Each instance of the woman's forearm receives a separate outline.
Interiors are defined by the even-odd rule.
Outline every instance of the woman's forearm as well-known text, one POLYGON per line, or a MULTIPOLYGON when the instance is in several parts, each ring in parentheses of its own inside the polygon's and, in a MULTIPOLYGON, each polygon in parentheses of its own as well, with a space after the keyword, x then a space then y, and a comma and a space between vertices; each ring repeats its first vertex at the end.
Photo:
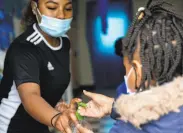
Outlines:
POLYGON ((40 96, 36 94, 30 94, 26 99, 22 101, 25 109, 29 114, 30 115, 35 119, 41 123, 47 125, 47 126, 51 126, 51 120, 53 117, 54 116, 60 112, 57 111, 50 105, 40 96))

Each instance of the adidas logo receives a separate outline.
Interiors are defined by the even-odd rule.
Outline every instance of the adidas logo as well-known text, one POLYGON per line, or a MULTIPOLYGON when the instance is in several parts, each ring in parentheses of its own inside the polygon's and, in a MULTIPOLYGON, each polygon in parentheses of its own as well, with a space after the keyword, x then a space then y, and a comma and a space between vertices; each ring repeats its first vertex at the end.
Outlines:
POLYGON ((47 66, 49 71, 50 69, 50 71, 54 70, 54 68, 50 62, 49 61, 47 66))

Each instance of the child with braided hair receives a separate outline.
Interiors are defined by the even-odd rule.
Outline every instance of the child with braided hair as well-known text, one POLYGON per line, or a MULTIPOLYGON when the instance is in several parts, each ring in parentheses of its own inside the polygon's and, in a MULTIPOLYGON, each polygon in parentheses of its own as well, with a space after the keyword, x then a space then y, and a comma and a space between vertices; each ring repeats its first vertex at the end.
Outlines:
POLYGON ((128 90, 130 90, 128 95, 122 94, 114 103, 114 99, 103 95, 84 91, 84 94, 92 100, 88 102, 88 108, 80 108, 80 114, 91 117, 100 118, 110 114, 113 106, 118 114, 117 121, 109 133, 183 133, 183 76, 182 78, 183 70, 183 17, 174 10, 173 5, 163 0, 150 0, 145 9, 139 11, 130 28, 127 37, 123 39, 123 46, 122 50, 123 59, 126 70, 125 83, 128 90))

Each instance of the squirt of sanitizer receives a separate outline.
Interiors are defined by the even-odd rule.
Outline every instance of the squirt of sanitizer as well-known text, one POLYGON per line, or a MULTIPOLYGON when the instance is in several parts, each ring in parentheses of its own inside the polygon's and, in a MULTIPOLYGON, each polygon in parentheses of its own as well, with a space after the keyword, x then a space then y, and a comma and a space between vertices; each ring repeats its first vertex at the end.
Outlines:
MULTIPOLYGON (((79 107, 81 107, 86 108, 87 106, 87 104, 83 102, 79 102, 78 104, 77 102, 78 107, 76 112, 76 116, 79 122, 80 125, 81 123, 81 126, 87 129, 92 130, 92 128, 90 124, 86 121, 85 117, 80 115, 79 111, 79 107)), ((74 133, 79 133, 77 130, 77 128, 73 126, 72 131, 74 133)))

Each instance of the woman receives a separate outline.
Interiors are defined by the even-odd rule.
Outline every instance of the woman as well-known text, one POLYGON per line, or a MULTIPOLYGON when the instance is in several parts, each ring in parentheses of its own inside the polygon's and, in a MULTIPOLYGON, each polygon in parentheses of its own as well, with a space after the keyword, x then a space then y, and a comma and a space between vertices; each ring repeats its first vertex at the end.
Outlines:
MULTIPOLYGON (((78 124, 73 107, 64 109, 62 112, 57 111, 54 107, 59 100, 66 89, 70 81, 69 62, 69 57, 70 43, 68 38, 64 37, 66 33, 70 28, 70 24, 72 20, 72 1, 68 0, 31 0, 25 15, 24 21, 27 26, 26 30, 24 33, 14 40, 7 52, 3 74, 4 76, 0 85, 0 98, 1 102, 0 107, 0 133, 49 133, 48 126, 51 126, 65 133, 71 133, 70 123, 78 124)), ((78 99, 73 100, 76 102, 81 101, 78 99)))
POLYGON ((127 89, 129 89, 131 95, 121 95, 114 104, 114 98, 110 98, 100 94, 97 94, 84 91, 85 95, 92 99, 88 104, 88 108, 80 108, 80 114, 86 116, 98 118, 111 114, 112 107, 112 103, 119 114, 118 120, 110 132, 113 133, 183 133, 183 86, 182 82, 183 78, 181 77, 183 73, 183 55, 182 57, 183 49, 183 17, 177 14, 173 9, 172 5, 160 0, 155 0, 148 3, 147 8, 140 12, 130 28, 128 36, 123 40, 123 49, 124 63, 126 70, 125 82, 127 89))

